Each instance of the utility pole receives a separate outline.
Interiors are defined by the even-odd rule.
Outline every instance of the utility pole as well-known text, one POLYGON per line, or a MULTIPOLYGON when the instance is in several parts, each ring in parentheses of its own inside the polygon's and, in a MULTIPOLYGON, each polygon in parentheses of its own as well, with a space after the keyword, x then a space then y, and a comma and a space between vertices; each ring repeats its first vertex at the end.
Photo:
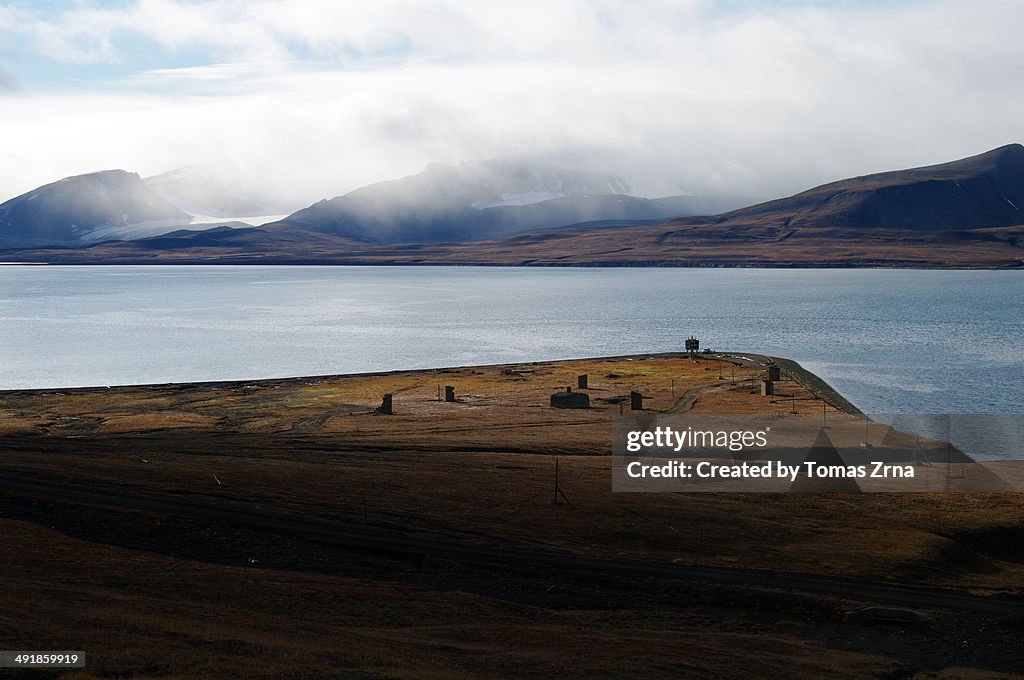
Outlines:
POLYGON ((554 504, 558 504, 559 484, 559 462, 556 457, 555 464, 554 494, 554 504))
POLYGON ((568 499, 560 487, 559 482, 559 463, 556 457, 555 473, 554 496, 554 504, 559 504, 559 495, 564 500, 566 505, 568 505, 570 509, 574 509, 573 504, 568 499))

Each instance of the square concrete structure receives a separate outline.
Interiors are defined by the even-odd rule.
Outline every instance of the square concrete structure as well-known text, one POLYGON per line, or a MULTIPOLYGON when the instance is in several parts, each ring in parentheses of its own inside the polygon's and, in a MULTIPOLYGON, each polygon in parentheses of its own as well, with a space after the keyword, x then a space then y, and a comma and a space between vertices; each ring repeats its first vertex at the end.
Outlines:
POLYGON ((554 408, 571 409, 585 409, 589 408, 589 397, 586 393, 573 392, 571 387, 567 387, 565 392, 557 392, 551 395, 550 400, 550 406, 554 408))

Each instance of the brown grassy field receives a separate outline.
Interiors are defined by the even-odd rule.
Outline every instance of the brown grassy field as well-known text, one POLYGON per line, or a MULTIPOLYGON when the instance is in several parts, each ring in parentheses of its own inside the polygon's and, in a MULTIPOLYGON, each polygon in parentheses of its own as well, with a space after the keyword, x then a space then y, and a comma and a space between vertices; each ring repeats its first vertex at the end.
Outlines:
POLYGON ((775 677, 1012 677, 1019 665, 1020 615, 931 608, 934 623, 917 628, 844 624, 843 613, 869 603, 843 590, 842 578, 1021 596, 1023 506, 1014 494, 629 494, 610 491, 611 420, 630 391, 641 391, 652 413, 682 407, 709 413, 840 413, 795 379, 782 380, 775 399, 752 392, 761 367, 749 361, 656 355, 442 370, 226 383, 0 393, 0 477, 95 494, 78 498, 23 488, 0 489, 0 649, 85 649, 91 664, 81 671, 25 671, 23 677, 483 678, 554 677, 775 677), (511 564, 419 549, 369 549, 271 524, 278 515, 424 541, 560 555, 815 574, 840 579, 836 592, 807 594, 765 585, 714 583, 562 568, 553 561, 511 564), (552 410, 547 398, 585 373, 589 375, 590 410, 552 410), (572 505, 552 503, 555 459, 563 491, 572 505), (394 394, 394 416, 375 413, 384 393, 394 394), (456 403, 437 400, 445 385, 456 387, 456 403))

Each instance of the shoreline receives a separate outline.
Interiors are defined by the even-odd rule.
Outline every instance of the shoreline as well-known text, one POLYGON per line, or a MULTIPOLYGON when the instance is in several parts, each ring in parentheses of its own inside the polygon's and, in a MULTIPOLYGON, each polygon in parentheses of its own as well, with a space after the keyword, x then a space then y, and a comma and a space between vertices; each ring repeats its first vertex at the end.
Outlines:
POLYGON ((0 262, 0 266, 52 266, 56 267, 137 266, 241 266, 307 267, 312 266, 339 267, 450 267, 578 269, 774 269, 851 270, 867 269, 925 271, 1024 271, 1024 262, 1008 264, 948 264, 893 260, 854 261, 846 262, 822 261, 779 262, 775 263, 736 261, 701 262, 697 261, 657 260, 637 262, 630 261, 560 262, 541 262, 526 260, 518 262, 444 261, 401 261, 345 260, 313 258, 286 259, 277 261, 254 258, 226 258, 222 259, 190 258, 160 260, 128 258, 114 261, 66 260, 37 261, 33 260, 0 262))
MULTIPOLYGON (((355 378, 369 378, 399 376, 420 376, 475 369, 497 370, 556 365, 577 362, 607 362, 667 359, 682 359, 690 356, 685 352, 651 352, 620 355, 614 355, 489 364, 475 364, 416 369, 396 369, 379 371, 291 376, 251 379, 209 380, 157 383, 140 383, 99 386, 0 389, 0 397, 15 396, 36 396, 56 393, 85 394, 111 393, 120 390, 154 390, 167 391, 201 389, 239 389, 248 386, 267 388, 306 385, 355 378)), ((778 364, 783 373, 806 389, 816 397, 839 411, 852 415, 863 415, 862 411, 823 379, 790 359, 752 352, 730 352, 699 353, 700 358, 730 361, 761 367, 772 361, 778 364)))
POLYGON ((806 369, 797 362, 787 358, 764 355, 752 355, 773 361, 779 365, 783 374, 787 374, 795 381, 803 386, 820 399, 838 410, 851 415, 864 415, 864 413, 826 381, 816 374, 806 369))

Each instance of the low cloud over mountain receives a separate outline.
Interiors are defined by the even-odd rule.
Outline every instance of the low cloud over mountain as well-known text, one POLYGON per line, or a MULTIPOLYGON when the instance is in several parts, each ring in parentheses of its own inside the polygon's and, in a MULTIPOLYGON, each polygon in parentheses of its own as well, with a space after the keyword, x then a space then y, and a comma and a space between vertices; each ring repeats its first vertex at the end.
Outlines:
POLYGON ((220 219, 242 218, 292 213, 298 205, 285 203, 278 198, 247 184, 229 172, 221 172, 214 166, 194 165, 173 170, 143 179, 143 183, 167 201, 194 215, 208 216, 220 219))
POLYGON ((374 184, 332 199, 321 201, 282 220, 281 224, 364 241, 381 243, 458 241, 488 239, 534 229, 551 228, 593 221, 646 221, 678 216, 712 213, 741 204, 741 200, 676 197, 651 200, 628 195, 629 184, 612 174, 567 169, 550 165, 491 160, 465 163, 454 166, 433 163, 422 172, 401 179, 374 184))

